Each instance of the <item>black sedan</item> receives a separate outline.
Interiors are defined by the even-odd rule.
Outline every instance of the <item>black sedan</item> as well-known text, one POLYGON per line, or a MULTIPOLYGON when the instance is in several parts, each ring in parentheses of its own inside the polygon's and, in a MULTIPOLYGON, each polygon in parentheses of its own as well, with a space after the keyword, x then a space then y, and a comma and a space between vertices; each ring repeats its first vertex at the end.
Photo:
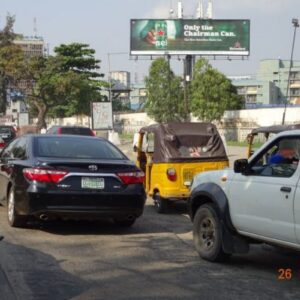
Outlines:
POLYGON ((25 225, 29 218, 33 217, 43 220, 56 218, 71 219, 88 219, 111 218, 118 224, 124 226, 131 226, 138 217, 142 215, 146 197, 143 185, 144 173, 117 148, 105 139, 92 137, 69 135, 36 135, 32 134, 22 136, 11 142, 2 152, 0 156, 0 200, 2 204, 7 205, 7 214, 9 224, 14 227, 21 227, 25 225))
POLYGON ((0 125, 0 150, 5 147, 6 143, 7 144, 16 137, 16 132, 13 126, 0 125))

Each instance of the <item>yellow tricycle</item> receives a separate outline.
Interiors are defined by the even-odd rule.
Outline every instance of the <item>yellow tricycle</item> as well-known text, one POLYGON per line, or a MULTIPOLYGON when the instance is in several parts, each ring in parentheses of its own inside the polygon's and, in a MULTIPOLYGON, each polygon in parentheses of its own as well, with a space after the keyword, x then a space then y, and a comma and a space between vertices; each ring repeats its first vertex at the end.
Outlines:
POLYGON ((141 128, 138 135, 138 140, 135 149, 137 153, 137 164, 145 173, 145 187, 147 194, 153 198, 155 207, 158 213, 165 213, 170 201, 187 200, 190 194, 189 188, 195 175, 200 172, 212 170, 222 169, 229 166, 229 162, 222 139, 218 132, 217 128, 212 123, 198 123, 187 122, 181 123, 154 124, 141 128))

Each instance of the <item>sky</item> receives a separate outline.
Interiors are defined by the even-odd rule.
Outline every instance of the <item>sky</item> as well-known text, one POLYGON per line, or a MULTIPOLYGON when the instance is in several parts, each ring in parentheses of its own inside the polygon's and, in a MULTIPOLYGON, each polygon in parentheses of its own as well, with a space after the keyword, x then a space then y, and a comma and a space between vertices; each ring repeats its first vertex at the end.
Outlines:
MULTIPOLYGON (((130 19, 149 18, 169 18, 170 7, 177 11, 177 0, 43 0, 0 0, 0 29, 4 26, 7 13, 14 15, 16 19, 14 31, 29 36, 34 35, 34 19, 36 19, 37 35, 42 36, 52 53, 54 47, 64 43, 79 42, 88 44, 97 51, 95 57, 101 60, 101 72, 107 74, 109 67, 108 61, 110 61, 110 70, 115 71, 119 70, 131 72, 132 81, 141 80, 147 73, 151 61, 140 58, 136 61, 129 56, 130 30, 130 19)), ((292 22, 293 17, 300 19, 300 0, 213 0, 213 19, 250 19, 251 24, 250 45, 250 56, 244 60, 210 60, 211 65, 227 75, 256 75, 260 60, 267 59, 290 59, 294 29, 292 22)), ((194 0, 183 0, 183 18, 194 18, 198 1, 194 0)), ((294 49, 294 60, 300 60, 300 28, 297 28, 296 39, 294 49)), ((176 58, 171 60, 171 68, 180 76, 183 71, 183 63, 176 58)), ((204 8, 206 8, 208 0, 203 0, 204 8)))

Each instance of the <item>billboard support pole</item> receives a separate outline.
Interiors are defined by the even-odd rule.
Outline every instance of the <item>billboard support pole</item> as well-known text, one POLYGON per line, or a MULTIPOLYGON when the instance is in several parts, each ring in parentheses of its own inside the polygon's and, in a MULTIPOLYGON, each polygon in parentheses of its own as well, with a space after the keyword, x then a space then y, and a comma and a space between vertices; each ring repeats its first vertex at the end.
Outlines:
POLYGON ((184 60, 184 95, 185 113, 185 117, 186 121, 188 121, 190 120, 189 107, 189 84, 191 80, 192 76, 192 65, 193 59, 192 55, 186 55, 185 59, 184 60))
POLYGON ((170 62, 171 56, 169 55, 167 55, 168 69, 168 103, 171 103, 171 75, 170 62))

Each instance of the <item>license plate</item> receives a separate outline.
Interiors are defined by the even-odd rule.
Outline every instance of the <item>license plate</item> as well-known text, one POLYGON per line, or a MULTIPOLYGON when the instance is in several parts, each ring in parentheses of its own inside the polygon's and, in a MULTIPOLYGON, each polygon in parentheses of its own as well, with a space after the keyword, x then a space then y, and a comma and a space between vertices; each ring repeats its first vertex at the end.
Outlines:
POLYGON ((96 178, 86 177, 82 177, 81 182, 81 186, 82 188, 93 189, 104 189, 105 184, 104 183, 104 178, 96 178))

